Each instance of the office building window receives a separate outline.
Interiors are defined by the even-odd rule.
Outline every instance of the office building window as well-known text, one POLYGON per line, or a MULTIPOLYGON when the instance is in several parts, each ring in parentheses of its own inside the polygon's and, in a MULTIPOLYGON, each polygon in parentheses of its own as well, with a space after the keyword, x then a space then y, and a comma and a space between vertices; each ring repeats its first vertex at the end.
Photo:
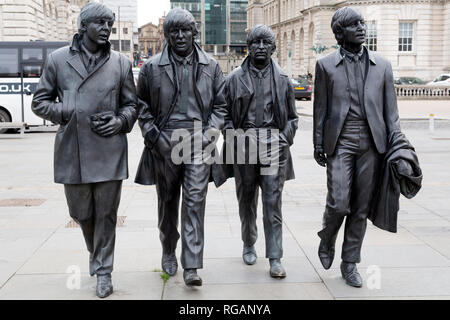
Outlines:
POLYGON ((116 34, 117 32, 117 28, 112 28, 112 34, 116 34))
POLYGON ((123 28, 123 34, 128 34, 128 28, 123 28))
POLYGON ((131 41, 129 40, 121 40, 121 50, 124 51, 130 51, 131 45, 130 47, 130 43, 131 41))
POLYGON ((413 34, 413 28, 414 26, 412 22, 400 22, 399 25, 399 45, 398 50, 404 52, 411 52, 412 50, 413 34))
POLYGON ((367 27, 367 34, 366 32, 367 38, 366 40, 367 48, 372 51, 377 51, 377 26, 375 21, 370 21, 366 23, 367 27))
POLYGON ((118 51, 119 49, 119 40, 110 40, 111 44, 113 50, 118 51))

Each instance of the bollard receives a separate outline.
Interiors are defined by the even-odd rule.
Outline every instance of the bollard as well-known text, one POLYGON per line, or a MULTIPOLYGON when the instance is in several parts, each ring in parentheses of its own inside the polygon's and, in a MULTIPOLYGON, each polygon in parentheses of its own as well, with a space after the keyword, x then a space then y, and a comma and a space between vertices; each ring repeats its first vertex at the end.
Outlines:
POLYGON ((434 133, 434 127, 435 129, 434 122, 434 114, 429 114, 429 131, 430 133, 434 133))

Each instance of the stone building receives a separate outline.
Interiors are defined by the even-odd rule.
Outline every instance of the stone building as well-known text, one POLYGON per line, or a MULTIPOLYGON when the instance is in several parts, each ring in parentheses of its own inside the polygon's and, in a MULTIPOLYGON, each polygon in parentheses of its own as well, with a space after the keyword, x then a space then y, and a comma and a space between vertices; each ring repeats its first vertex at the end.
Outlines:
POLYGON ((432 79, 441 72, 450 71, 450 0, 313 0, 249 0, 248 13, 248 28, 260 23, 270 25, 276 34, 277 48, 276 58, 289 75, 296 76, 310 72, 314 73, 316 59, 334 50, 332 46, 336 44, 330 25, 332 15, 338 9, 344 6, 350 6, 357 7, 365 17, 368 28, 367 37, 367 44, 370 49, 378 52, 392 63, 394 76, 416 76, 426 80, 432 79), (311 48, 317 49, 327 47, 325 51, 316 53, 311 48))
MULTIPOLYGON (((119 24, 126 24, 131 22, 133 26, 128 28, 127 38, 131 34, 132 38, 132 42, 131 51, 138 51, 138 31, 137 12, 138 8, 137 4, 137 0, 91 0, 102 3, 112 10, 114 12, 116 19, 115 26, 119 24)), ((122 50, 122 53, 128 56, 128 52, 122 50)))
POLYGON ((110 38, 111 46, 112 44, 112 49, 120 52, 128 57, 133 62, 134 43, 133 38, 133 22, 129 21, 125 21, 115 21, 112 30, 110 38))
POLYGON ((81 7, 88 1, 78 0, 0 0, 0 41, 33 41, 37 40, 58 41, 69 41, 77 30, 77 19, 81 7))
POLYGON ((158 26, 152 23, 148 23, 144 25, 139 28, 139 50, 143 56, 152 56, 158 53, 162 50, 164 39, 164 33, 163 29, 164 17, 160 17, 158 26))

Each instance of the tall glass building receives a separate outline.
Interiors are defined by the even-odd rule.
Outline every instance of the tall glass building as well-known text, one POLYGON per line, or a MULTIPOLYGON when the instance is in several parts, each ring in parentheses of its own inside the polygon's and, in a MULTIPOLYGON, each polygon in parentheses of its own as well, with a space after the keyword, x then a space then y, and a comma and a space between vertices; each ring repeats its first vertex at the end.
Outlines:
POLYGON ((193 14, 197 21, 200 33, 197 39, 205 50, 218 54, 227 52, 228 48, 232 51, 238 53, 243 53, 246 46, 246 34, 245 30, 247 26, 247 17, 246 8, 248 4, 248 0, 171 0, 171 8, 180 7, 189 11, 193 14))
POLYGON ((202 0, 171 0, 171 9, 179 7, 180 8, 187 10, 191 12, 195 18, 197 23, 197 27, 199 31, 199 33, 196 39, 197 43, 201 43, 202 35, 202 0))

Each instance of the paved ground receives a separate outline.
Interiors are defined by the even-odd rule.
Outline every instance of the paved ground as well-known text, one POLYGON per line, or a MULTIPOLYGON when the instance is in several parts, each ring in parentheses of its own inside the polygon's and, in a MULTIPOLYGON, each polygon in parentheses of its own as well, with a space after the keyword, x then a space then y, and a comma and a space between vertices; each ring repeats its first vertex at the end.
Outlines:
MULTIPOLYGON (((403 129, 416 147, 424 174, 423 189, 413 200, 401 199, 398 234, 391 234, 369 225, 363 248, 362 261, 359 267, 366 284, 361 290, 346 286, 339 273, 339 245, 333 267, 327 271, 323 270, 316 253, 319 240, 316 234, 320 227, 326 192, 326 179, 324 169, 316 165, 312 158, 311 129, 311 118, 303 117, 302 128, 298 133, 292 150, 297 179, 286 183, 283 199, 284 231, 284 262, 288 275, 284 280, 272 280, 268 273, 268 262, 264 257, 264 242, 261 213, 259 219, 260 238, 257 243, 258 261, 255 266, 245 266, 241 259, 240 225, 233 179, 219 189, 210 184, 206 212, 204 269, 199 271, 204 281, 204 287, 190 289, 184 285, 181 272, 164 284, 159 272, 161 251, 158 237, 156 191, 154 187, 145 187, 134 184, 132 178, 125 182, 119 215, 126 217, 124 226, 117 229, 116 256, 113 278, 115 293, 109 299, 360 299, 383 299, 450 298, 450 129, 438 129, 432 136, 427 130, 403 129)), ((95 299, 95 279, 88 276, 88 257, 80 229, 65 227, 70 221, 62 186, 53 183, 52 161, 54 133, 28 133, 23 140, 13 135, 0 135, 0 201, 10 199, 44 199, 43 203, 37 206, 25 207, 0 206, 0 299, 95 299), (76 269, 81 272, 80 289, 70 290, 77 284, 76 269)), ((134 178, 142 148, 142 139, 136 129, 129 137, 130 174, 134 178)), ((337 243, 343 243, 341 232, 337 243)))

